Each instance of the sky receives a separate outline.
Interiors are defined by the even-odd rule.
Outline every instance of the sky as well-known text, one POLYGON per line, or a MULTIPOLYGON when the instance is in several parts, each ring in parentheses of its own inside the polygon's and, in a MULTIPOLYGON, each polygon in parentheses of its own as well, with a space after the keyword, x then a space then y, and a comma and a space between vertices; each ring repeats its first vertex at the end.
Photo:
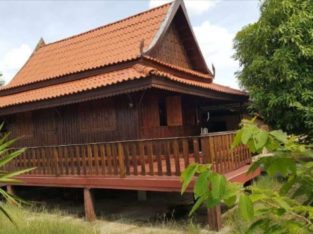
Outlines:
MULTIPOLYGON (((68 0, 43 1, 19 0, 0 0, 0 6, 1 14, 0 27, 1 31, 0 36, 0 70, 6 83, 10 81, 27 60, 41 37, 48 43, 68 37, 115 21, 121 19, 170 1, 166 0, 104 0, 90 1, 78 0, 74 1, 68 0)), ((238 31, 247 25, 256 21, 259 17, 259 8, 260 4, 259 0, 185 0, 186 7, 197 39, 208 66, 210 69, 214 63, 216 71, 216 76, 214 82, 236 88, 239 87, 234 73, 240 69, 238 62, 231 57, 234 53, 233 46, 233 39, 238 31)))

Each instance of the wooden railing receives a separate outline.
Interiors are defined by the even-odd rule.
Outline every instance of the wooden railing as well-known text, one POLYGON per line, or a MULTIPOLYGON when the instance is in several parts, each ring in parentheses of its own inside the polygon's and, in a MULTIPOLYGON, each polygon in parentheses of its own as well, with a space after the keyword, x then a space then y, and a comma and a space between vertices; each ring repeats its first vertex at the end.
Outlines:
POLYGON ((29 147, 24 154, 14 160, 7 166, 7 170, 15 170, 26 168, 36 167, 36 169, 28 173, 32 175, 48 175, 59 176, 78 175, 117 176, 124 177, 129 175, 172 176, 172 175, 179 176, 184 169, 191 163, 195 162, 212 164, 214 170, 221 173, 225 173, 234 170, 251 162, 251 155, 246 147, 241 146, 232 151, 229 146, 233 140, 235 132, 222 132, 203 136, 155 139, 113 142, 81 144, 34 147, 29 147))

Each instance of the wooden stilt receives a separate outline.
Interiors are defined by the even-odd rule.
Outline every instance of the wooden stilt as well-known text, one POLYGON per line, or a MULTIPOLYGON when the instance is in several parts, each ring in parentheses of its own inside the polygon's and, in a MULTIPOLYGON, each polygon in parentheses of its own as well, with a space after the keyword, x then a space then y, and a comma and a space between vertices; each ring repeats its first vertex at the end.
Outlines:
POLYGON ((216 207, 209 209, 208 210, 208 222, 210 229, 217 231, 219 231, 222 227, 221 206, 217 206, 216 207))
POLYGON ((147 192, 145 191, 137 191, 137 195, 138 201, 146 201, 147 199, 147 192))
POLYGON ((91 192, 89 188, 84 188, 84 199, 85 215, 87 220, 91 222, 96 220, 96 216, 94 208, 93 199, 92 193, 91 192))
POLYGON ((7 192, 12 195, 14 195, 14 190, 12 185, 7 185, 6 188, 7 192))

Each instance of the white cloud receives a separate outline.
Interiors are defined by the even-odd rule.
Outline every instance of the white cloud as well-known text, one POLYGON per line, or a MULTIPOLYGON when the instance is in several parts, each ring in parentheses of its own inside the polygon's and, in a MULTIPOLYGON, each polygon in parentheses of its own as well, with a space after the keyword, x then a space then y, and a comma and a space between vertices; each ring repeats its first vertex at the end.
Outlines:
MULTIPOLYGON (((217 1, 215 0, 185 0, 186 7, 189 14, 190 13, 192 15, 199 15, 203 13, 215 5, 217 1)), ((150 0, 150 4, 149 2, 150 8, 151 8, 167 3, 173 1, 171 0, 150 0)))
POLYGON ((201 25, 194 27, 194 31, 196 35, 198 41, 203 54, 209 67, 213 63, 216 69, 216 73, 215 82, 218 83, 238 88, 237 80, 235 78, 234 72, 238 70, 239 66, 238 62, 233 59, 232 56, 234 54, 233 45, 233 39, 235 35, 231 33, 225 28, 212 24, 208 21, 204 21, 201 25))
POLYGON ((30 46, 26 44, 22 44, 20 47, 14 48, 10 50, 1 58, 0 59, 0 71, 3 75, 3 78, 7 84, 10 81, 17 72, 25 63, 31 54, 32 50, 30 46))

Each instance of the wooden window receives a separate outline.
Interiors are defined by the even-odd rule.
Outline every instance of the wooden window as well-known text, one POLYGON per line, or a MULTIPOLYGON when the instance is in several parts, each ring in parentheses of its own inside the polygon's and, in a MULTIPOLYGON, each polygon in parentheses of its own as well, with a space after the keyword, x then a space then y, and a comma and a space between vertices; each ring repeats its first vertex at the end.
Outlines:
POLYGON ((23 112, 25 113, 20 113, 16 115, 15 123, 17 127, 15 127, 20 138, 21 137, 29 137, 33 136, 33 127, 32 116, 32 112, 23 112))
POLYGON ((171 96, 166 98, 166 103, 167 121, 167 125, 170 126, 182 126, 183 121, 182 114, 182 110, 181 97, 179 96, 171 96))
POLYGON ((116 130, 116 111, 113 102, 110 100, 103 101, 96 101, 80 104, 79 109, 79 121, 80 131, 83 132, 112 131, 116 130))

